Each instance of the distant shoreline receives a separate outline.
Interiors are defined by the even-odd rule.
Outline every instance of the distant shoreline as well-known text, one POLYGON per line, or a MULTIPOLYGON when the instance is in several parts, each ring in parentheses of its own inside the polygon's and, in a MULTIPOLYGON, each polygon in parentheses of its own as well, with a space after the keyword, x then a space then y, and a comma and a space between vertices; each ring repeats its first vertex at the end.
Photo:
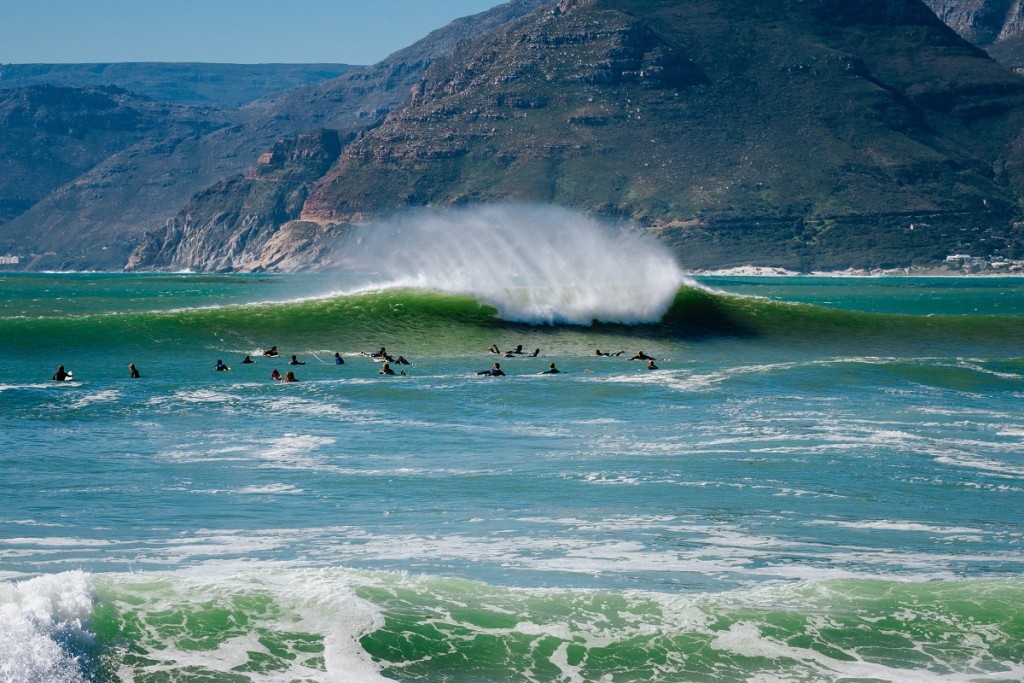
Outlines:
POLYGON ((688 271, 689 276, 740 276, 763 277, 968 277, 1024 277, 1024 271, 1016 270, 1000 270, 991 268, 972 270, 962 268, 936 267, 915 267, 888 269, 863 269, 851 268, 839 271, 820 271, 802 272, 779 267, 755 266, 742 266, 722 269, 703 269, 688 271))

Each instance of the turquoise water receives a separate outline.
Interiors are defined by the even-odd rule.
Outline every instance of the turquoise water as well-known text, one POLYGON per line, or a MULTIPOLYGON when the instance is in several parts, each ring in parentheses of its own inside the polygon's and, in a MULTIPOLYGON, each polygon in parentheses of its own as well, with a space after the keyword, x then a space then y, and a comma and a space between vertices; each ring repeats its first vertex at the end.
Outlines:
POLYGON ((410 282, 371 288, 354 276, 10 275, 0 277, 0 425, 0 681, 1018 681, 1024 678, 1024 416, 1024 281, 1017 279, 680 277, 662 310, 629 312, 636 288, 615 304, 615 278, 602 270, 600 284, 457 288, 410 282), (364 353, 383 347, 412 361, 404 376, 385 377, 364 353), (485 348, 540 348, 539 358, 496 357, 485 348), (271 382, 273 369, 296 371, 297 384, 271 382), (72 382, 49 381, 58 362, 74 372, 72 382), (655 357, 658 371, 628 358, 640 349, 655 357), (507 377, 477 376, 498 360, 507 377), (276 360, 257 355, 273 344, 285 355, 276 360), (128 379, 127 363, 135 362, 143 378, 128 379), (539 374, 553 361, 563 374, 539 374), (597 358, 595 348, 625 354, 597 358), (219 358, 232 370, 213 372, 219 358))

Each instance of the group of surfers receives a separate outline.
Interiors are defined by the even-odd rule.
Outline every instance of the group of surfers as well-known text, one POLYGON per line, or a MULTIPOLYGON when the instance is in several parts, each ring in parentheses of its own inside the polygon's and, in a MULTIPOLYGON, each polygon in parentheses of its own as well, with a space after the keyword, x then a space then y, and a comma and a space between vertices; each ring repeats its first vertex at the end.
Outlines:
MULTIPOLYGON (((403 365, 412 365, 409 361, 402 356, 394 357, 387 352, 384 346, 378 352, 361 354, 381 363, 380 375, 407 375, 403 369, 397 374, 390 364, 403 365)), ((504 353, 493 343, 487 350, 492 353, 508 358, 520 356, 533 358, 538 356, 540 352, 539 348, 530 353, 524 352, 521 344, 504 353)), ((289 370, 282 376, 278 369, 274 368, 271 374, 271 380, 285 382, 298 382, 293 370, 289 370)), ((61 364, 51 378, 55 381, 67 381, 72 379, 74 375, 61 364)), ((630 360, 647 361, 647 368, 651 370, 658 369, 652 356, 647 355, 640 349, 630 360)), ((499 362, 494 362, 491 368, 475 373, 493 377, 506 376, 499 362)), ((263 351, 261 355, 268 358, 276 358, 281 355, 275 345, 263 351)), ((624 355, 624 351, 612 352, 603 352, 599 349, 595 349, 594 356, 613 357, 624 355)), ((137 378, 141 376, 133 361, 128 365, 130 378, 137 378)), ((218 359, 214 367, 214 371, 229 371, 231 368, 218 359)), ((553 361, 542 374, 561 374, 553 361)), ((334 352, 334 365, 344 365, 345 361, 339 352, 334 352)), ((287 364, 291 365, 306 365, 293 354, 287 364)), ((246 364, 256 363, 248 353, 240 363, 246 364)))

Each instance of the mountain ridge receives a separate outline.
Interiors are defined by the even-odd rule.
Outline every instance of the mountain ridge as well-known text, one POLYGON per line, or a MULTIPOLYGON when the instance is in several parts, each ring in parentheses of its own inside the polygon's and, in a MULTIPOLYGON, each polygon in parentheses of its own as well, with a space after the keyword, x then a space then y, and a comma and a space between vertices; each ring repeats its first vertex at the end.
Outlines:
MULTIPOLYGON (((323 128, 360 130, 375 125, 391 109, 400 105, 425 68, 461 40, 542 4, 548 0, 515 0, 475 16, 450 23, 375 65, 353 69, 334 79, 270 95, 234 110, 211 109, 223 124, 204 134, 150 139, 122 149, 84 170, 70 182, 51 187, 47 195, 29 204, 25 201, 11 205, 8 222, 0 224, 0 251, 20 256, 22 269, 121 269, 148 232, 159 231, 175 219, 192 198, 225 179, 242 174, 281 139, 296 137, 323 128)), ((62 143, 58 140, 36 143, 36 147, 62 143)), ((0 96, 16 91, 0 90, 0 96)))
POLYGON ((539 10, 464 44, 428 70, 409 103, 349 146, 309 194, 300 218, 326 226, 354 222, 402 208, 511 200, 551 202, 656 228, 687 266, 707 266, 701 260, 771 258, 772 264, 807 269, 934 262, 960 246, 1017 253, 1022 246, 1015 230, 1021 193, 1020 131, 1024 122, 1024 81, 957 36, 921 2, 764 2, 753 8, 727 0, 692 3, 586 0, 539 10))
MULTIPOLYGON (((24 268, 81 268, 300 269, 314 267, 326 252, 323 244, 352 223, 411 207, 513 200, 553 202, 651 229, 690 267, 745 265, 754 256, 765 264, 803 269, 933 263, 955 250, 1010 256, 1024 251, 1018 229, 1022 199, 1022 81, 960 38, 918 0, 768 1, 705 0, 701 3, 517 0, 477 16, 459 20, 383 61, 324 82, 273 94, 234 110, 192 108, 206 122, 192 131, 130 142, 73 178, 53 177, 61 188, 40 199, 0 195, 0 249, 35 245, 24 268), (262 163, 265 156, 291 160, 283 165, 262 163)), ((980 13, 997 2, 928 0, 980 13)))

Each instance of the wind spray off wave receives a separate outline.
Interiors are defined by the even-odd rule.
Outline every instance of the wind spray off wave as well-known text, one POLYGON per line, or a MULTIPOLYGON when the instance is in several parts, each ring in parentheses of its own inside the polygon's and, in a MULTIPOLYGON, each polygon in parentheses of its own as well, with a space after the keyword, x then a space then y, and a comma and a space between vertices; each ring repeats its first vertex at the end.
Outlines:
POLYGON ((357 263, 372 265, 381 287, 405 287, 471 296, 496 308, 500 318, 516 322, 589 325, 595 321, 631 324, 657 322, 665 314, 686 278, 666 249, 632 230, 612 227, 567 209, 539 205, 503 204, 439 212, 408 214, 361 230, 342 249, 345 258, 357 263))

